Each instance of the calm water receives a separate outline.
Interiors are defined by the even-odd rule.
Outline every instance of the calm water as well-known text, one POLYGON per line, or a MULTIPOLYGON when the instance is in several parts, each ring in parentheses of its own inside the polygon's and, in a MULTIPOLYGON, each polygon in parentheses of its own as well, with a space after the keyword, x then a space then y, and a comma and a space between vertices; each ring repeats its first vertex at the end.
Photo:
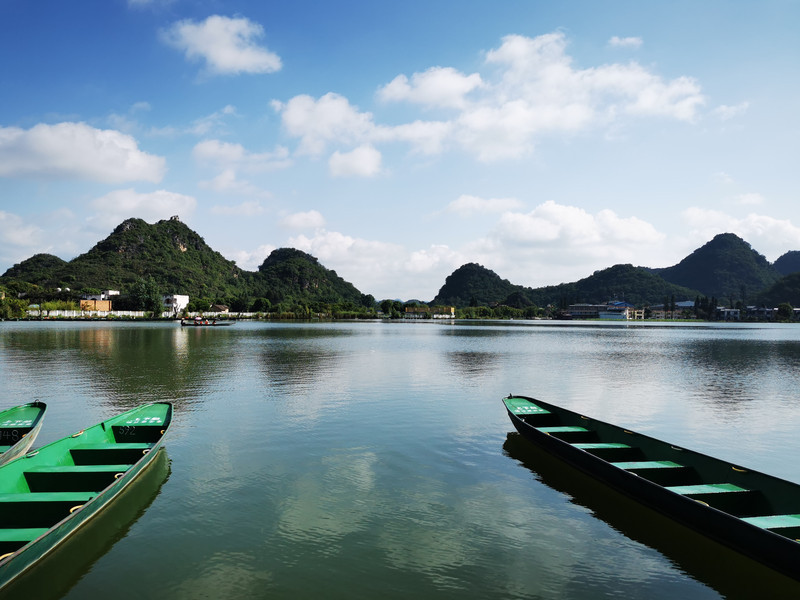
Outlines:
POLYGON ((172 399, 176 414, 163 457, 132 493, 27 581, 37 599, 101 597, 111 590, 116 598, 503 598, 800 598, 800 586, 668 521, 536 452, 514 433, 500 399, 510 393, 529 395, 800 483, 800 326, 627 326, 623 324, 468 323, 239 324, 225 328, 185 329, 173 324, 7 323, 0 323, 0 374, 4 407, 39 398, 50 405, 39 446, 146 401, 172 399))

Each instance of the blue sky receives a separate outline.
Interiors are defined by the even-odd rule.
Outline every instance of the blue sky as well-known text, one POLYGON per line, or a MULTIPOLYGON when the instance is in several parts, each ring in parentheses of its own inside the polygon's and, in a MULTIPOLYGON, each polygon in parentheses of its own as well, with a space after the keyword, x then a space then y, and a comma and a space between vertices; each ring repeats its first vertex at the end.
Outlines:
POLYGON ((308 252, 361 290, 376 297, 431 300, 450 273, 467 262, 478 262, 514 283, 537 287, 580 279, 618 262, 655 267, 672 265, 719 233, 735 232, 770 260, 800 247, 797 99, 800 95, 800 3, 792 1, 560 2, 519 1, 287 2, 156 0, 5 0, 0 8, 0 271, 42 251, 68 260, 87 251, 129 216, 152 222, 177 215, 217 250, 246 270, 255 270, 275 247, 293 247, 308 252))

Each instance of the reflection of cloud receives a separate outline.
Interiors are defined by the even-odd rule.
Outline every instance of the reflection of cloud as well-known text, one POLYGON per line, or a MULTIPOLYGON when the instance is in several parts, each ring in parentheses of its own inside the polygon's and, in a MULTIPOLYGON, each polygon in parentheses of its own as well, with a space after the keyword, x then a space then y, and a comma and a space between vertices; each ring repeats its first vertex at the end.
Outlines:
POLYGON ((294 484, 294 489, 287 492, 288 496, 282 504, 285 508, 278 516, 280 534, 295 541, 316 543, 326 553, 337 553, 340 540, 346 535, 362 529, 371 511, 371 504, 365 501, 374 492, 375 478, 374 467, 378 457, 373 452, 360 449, 346 449, 322 458, 321 472, 305 470, 294 484))

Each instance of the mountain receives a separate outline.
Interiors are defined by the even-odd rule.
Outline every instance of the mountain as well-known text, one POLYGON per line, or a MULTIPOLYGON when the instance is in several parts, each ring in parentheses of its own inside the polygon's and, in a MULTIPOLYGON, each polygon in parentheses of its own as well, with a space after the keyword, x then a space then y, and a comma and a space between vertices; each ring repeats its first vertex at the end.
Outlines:
POLYGON ((779 271, 767 261, 765 257, 753 250, 749 244, 734 234, 726 233, 718 235, 674 266, 652 270, 669 282, 697 290, 707 297, 748 299, 752 295, 775 283, 780 277, 779 271))
MULTIPOLYGON (((53 255, 47 254, 37 254, 15 265, 7 270, 3 277, 11 279, 19 279, 32 282, 50 282, 58 280, 57 274, 69 263, 53 255)), ((56 284, 49 287, 58 287, 56 284)))
POLYGON ((39 254, 12 267, 0 278, 0 282, 7 285, 21 281, 47 289, 68 287, 75 291, 87 289, 119 289, 124 295, 139 280, 152 278, 162 293, 174 293, 222 301, 267 298, 273 305, 281 302, 328 303, 354 302, 359 305, 366 298, 351 284, 320 264, 316 258, 297 250, 289 249, 275 250, 255 272, 244 271, 208 246, 200 235, 174 217, 151 225, 140 219, 129 219, 120 224, 110 235, 87 252, 68 262, 51 255, 39 254))
POLYGON ((699 291, 671 283, 644 267, 635 267, 629 264, 620 264, 595 272, 590 276, 573 283, 530 290, 529 296, 538 306, 571 304, 576 303, 602 303, 612 300, 625 301, 635 305, 645 305, 660 304, 674 297, 678 300, 694 299, 699 291))
POLYGON ((752 304, 759 306, 775 307, 782 303, 788 303, 795 307, 800 307, 800 270, 783 277, 754 297, 752 304))
POLYGON ((79 290, 88 288, 125 290, 140 278, 152 277, 164 293, 176 293, 194 296, 225 296, 241 288, 241 271, 235 264, 210 248, 201 237, 174 216, 151 225, 140 219, 129 219, 120 224, 110 235, 87 252, 68 262, 57 260, 29 260, 14 266, 3 275, 3 279, 20 279, 46 288, 63 287, 79 290), (41 265, 50 266, 50 269, 40 269, 41 265))
POLYGON ((789 251, 778 258, 773 264, 775 268, 780 274, 785 276, 800 271, 800 251, 789 251))
POLYGON ((430 305, 450 305, 458 307, 477 306, 486 306, 496 303, 500 303, 515 292, 524 292, 525 288, 512 284, 507 280, 501 278, 494 272, 476 263, 469 263, 460 267, 447 277, 444 284, 431 302, 430 305))
POLYGON ((258 272, 250 277, 250 295, 267 298, 274 304, 289 298, 309 304, 317 302, 330 304, 344 302, 362 303, 362 293, 334 272, 322 266, 315 257, 296 249, 282 248, 273 251, 258 268, 258 272))

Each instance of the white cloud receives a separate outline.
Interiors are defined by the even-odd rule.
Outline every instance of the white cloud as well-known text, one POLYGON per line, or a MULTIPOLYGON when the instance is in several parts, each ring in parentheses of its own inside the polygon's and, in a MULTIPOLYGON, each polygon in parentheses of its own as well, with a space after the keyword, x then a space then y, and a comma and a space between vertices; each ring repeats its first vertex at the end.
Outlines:
POLYGON ((627 37, 621 38, 617 36, 613 36, 608 42, 609 46, 613 47, 634 48, 638 48, 642 46, 643 42, 642 38, 638 37, 627 37))
POLYGON ((432 107, 463 108, 466 104, 466 95, 483 84, 480 75, 476 73, 466 76, 451 67, 433 67, 424 72, 413 74, 410 83, 407 76, 400 74, 393 81, 379 89, 378 94, 379 98, 385 101, 407 101, 432 107))
POLYGON ((703 244, 710 240, 719 233, 734 233, 746 241, 758 252, 765 255, 769 260, 773 261, 789 249, 800 249, 800 228, 787 219, 778 219, 769 216, 752 213, 743 218, 738 218, 720 211, 691 207, 682 213, 682 219, 690 228, 691 239, 703 244))
POLYGON ((485 73, 465 75, 450 67, 433 67, 410 76, 399 75, 378 90, 378 98, 386 101, 405 102, 438 108, 451 114, 447 120, 429 121, 420 120, 392 125, 377 124, 372 113, 361 111, 340 95, 328 93, 317 100, 307 95, 297 96, 284 103, 273 101, 273 107, 281 116, 286 134, 299 139, 298 154, 320 155, 331 144, 340 148, 401 141, 410 143, 415 151, 434 154, 451 147, 460 147, 485 162, 519 158, 532 152, 540 138, 555 134, 572 134, 592 128, 619 124, 627 118, 665 118, 691 123, 697 119, 705 99, 696 80, 687 76, 665 79, 635 62, 577 69, 567 53, 567 40, 563 33, 558 32, 531 38, 519 35, 506 36, 499 47, 486 52, 485 73))
POLYGON ((725 121, 735 118, 746 113, 749 107, 749 102, 746 101, 733 106, 721 105, 713 110, 713 114, 722 120, 725 121))
POLYGON ((404 262, 405 252, 401 246, 382 242, 357 238, 340 233, 318 229, 312 237, 301 235, 289 239, 287 245, 306 252, 318 258, 326 267, 335 270, 342 277, 353 284, 364 293, 369 293, 377 296, 390 289, 393 298, 395 294, 408 294, 420 289, 419 283, 410 278, 402 278, 406 266, 404 262))
POLYGON ((325 219, 321 213, 315 210, 309 210, 309 211, 290 214, 283 217, 281 223, 284 227, 297 230, 306 229, 318 229, 324 227, 325 223, 325 219))
POLYGON ((278 146, 272 152, 256 153, 249 152, 240 144, 231 143, 209 138, 196 144, 192 151, 193 158, 201 164, 232 168, 240 168, 249 172, 260 172, 286 168, 292 164, 287 148, 278 146))
POLYGON ((281 114, 283 125, 289 135, 300 138, 299 154, 320 155, 329 143, 335 141, 340 144, 359 143, 370 138, 376 132, 371 113, 362 113, 345 98, 337 94, 329 93, 316 100, 307 95, 296 96, 286 103, 273 102, 273 108, 281 114))
POLYGON ((232 105, 227 105, 220 110, 210 114, 194 120, 188 130, 189 133, 199 136, 207 135, 214 131, 224 130, 224 121, 226 117, 237 116, 236 108, 232 105))
POLYGON ((486 199, 470 195, 463 195, 448 204, 446 211, 458 214, 463 217, 467 217, 477 213, 498 213, 512 210, 520 208, 522 204, 520 201, 514 198, 498 198, 486 199))
POLYGON ((742 205, 759 205, 765 203, 765 198, 761 194, 757 193, 746 193, 738 196, 736 199, 737 204, 742 205))
POLYGON ((154 222, 177 215, 183 218, 194 212, 197 204, 195 198, 181 194, 160 190, 149 193, 137 193, 132 188, 113 191, 90 202, 91 208, 95 210, 95 215, 88 220, 97 229, 105 230, 115 227, 127 218, 135 217, 150 222, 154 222))
POLYGON ((167 43, 183 51, 188 59, 193 60, 201 59, 205 61, 209 72, 213 74, 270 73, 280 70, 282 65, 278 55, 258 45, 257 41, 264 36, 263 26, 246 18, 231 18, 218 15, 212 15, 202 22, 183 20, 175 23, 168 29, 162 33, 162 39, 167 43))
POLYGON ((11 177, 45 177, 69 179, 81 179, 109 183, 119 183, 131 181, 159 182, 163 178, 166 159, 140 151, 136 141, 132 136, 113 130, 99 130, 84 123, 64 122, 53 125, 39 124, 28 130, 14 127, 0 128, 0 176, 11 177))
POLYGON ((271 245, 262 245, 252 251, 247 251, 243 250, 225 254, 226 257, 236 262, 237 266, 244 270, 251 271, 256 271, 258 268, 276 247, 271 245))
POLYGON ((380 152, 370 145, 362 145, 347 153, 337 151, 329 158, 329 170, 332 175, 336 177, 345 177, 350 176, 371 177, 380 173, 382 156, 380 152))
MULTIPOLYGON (((266 198, 271 196, 268 192, 259 188, 248 181, 238 179, 235 169, 228 168, 212 179, 198 182, 199 187, 221 193, 232 193, 240 195, 255 196, 266 198)), ((225 213, 230 209, 227 207, 214 207, 213 211, 219 208, 220 214, 225 213)), ((239 206, 247 206, 258 205, 255 202, 249 202, 239 206)), ((253 213, 244 213, 247 214, 255 214, 253 213)))
POLYGON ((34 248, 41 243, 44 237, 44 232, 38 225, 27 222, 17 215, 0 210, 0 239, 3 246, 11 246, 19 248, 34 248))

